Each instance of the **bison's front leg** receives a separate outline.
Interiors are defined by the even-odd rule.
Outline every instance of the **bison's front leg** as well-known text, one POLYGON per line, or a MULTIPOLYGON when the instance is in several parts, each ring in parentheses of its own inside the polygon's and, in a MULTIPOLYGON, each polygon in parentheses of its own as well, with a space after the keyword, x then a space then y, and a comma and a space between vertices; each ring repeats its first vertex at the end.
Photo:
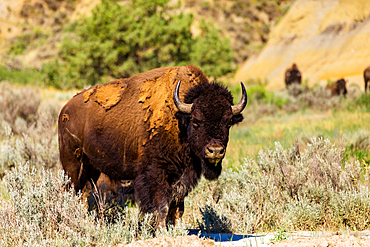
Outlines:
POLYGON ((167 221, 171 221, 174 226, 176 226, 176 225, 180 219, 181 219, 184 212, 184 201, 183 199, 177 203, 175 199, 171 204, 168 214, 167 221))
POLYGON ((139 204, 141 214, 150 213, 155 213, 157 220, 158 228, 166 228, 166 219, 169 212, 169 206, 172 199, 172 189, 169 185, 165 178, 166 176, 162 173, 158 174, 152 172, 148 172, 138 177, 134 183, 135 198, 139 204))
POLYGON ((169 210, 169 205, 167 202, 167 200, 162 200, 165 198, 162 198, 161 202, 158 203, 157 208, 157 213, 158 229, 165 229, 166 227, 166 221, 169 210))

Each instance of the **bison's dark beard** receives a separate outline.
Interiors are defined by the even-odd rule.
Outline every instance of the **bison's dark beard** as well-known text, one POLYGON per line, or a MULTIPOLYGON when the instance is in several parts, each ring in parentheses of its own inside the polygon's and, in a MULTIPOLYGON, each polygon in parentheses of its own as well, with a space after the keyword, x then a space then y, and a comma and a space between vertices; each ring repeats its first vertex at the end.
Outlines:
POLYGON ((202 159, 202 172, 204 176, 207 180, 215 180, 220 176, 222 169, 222 160, 218 162, 216 166, 215 165, 214 163, 211 163, 204 159, 202 159))

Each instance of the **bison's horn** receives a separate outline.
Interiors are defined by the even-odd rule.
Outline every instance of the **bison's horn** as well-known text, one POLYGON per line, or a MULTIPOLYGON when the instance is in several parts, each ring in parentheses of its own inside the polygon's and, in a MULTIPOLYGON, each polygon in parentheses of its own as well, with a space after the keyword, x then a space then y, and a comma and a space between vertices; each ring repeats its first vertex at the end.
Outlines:
POLYGON ((192 104, 188 104, 181 102, 180 98, 179 97, 179 89, 181 80, 179 80, 176 86, 173 97, 174 101, 175 104, 179 111, 185 113, 190 114, 191 112, 192 104))
POLYGON ((241 82, 242 92, 242 97, 240 101, 237 105, 232 106, 232 113, 233 115, 237 115, 241 113, 247 104, 247 95, 243 82, 241 82))

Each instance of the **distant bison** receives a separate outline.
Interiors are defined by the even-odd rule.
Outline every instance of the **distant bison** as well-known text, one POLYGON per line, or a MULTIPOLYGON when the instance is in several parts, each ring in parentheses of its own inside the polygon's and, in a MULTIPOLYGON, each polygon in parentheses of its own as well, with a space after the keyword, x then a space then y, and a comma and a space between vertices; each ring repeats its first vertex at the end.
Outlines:
POLYGON ((364 70, 364 74, 365 90, 365 95, 367 92, 368 86, 370 86, 368 83, 369 83, 370 79, 370 67, 369 67, 364 70))
POLYGON ((58 131, 60 158, 63 168, 71 179, 71 184, 77 191, 81 190, 90 178, 95 184, 102 172, 112 180, 131 180, 136 200, 142 213, 155 213, 160 227, 165 227, 167 221, 175 222, 182 216, 184 209, 184 199, 197 184, 202 175, 209 180, 215 180, 221 175, 222 163, 228 143, 230 127, 244 119, 241 114, 247 103, 247 95, 242 82, 242 97, 238 105, 233 105, 233 97, 225 87, 215 83, 210 83, 204 73, 197 66, 189 66, 160 68, 135 75, 130 78, 113 81, 103 85, 94 86, 77 94, 62 108, 58 123, 58 131))
POLYGON ((326 89, 330 90, 332 96, 345 95, 347 94, 346 83, 346 82, 343 78, 338 80, 335 83, 327 86, 326 89))
POLYGON ((301 73, 298 69, 297 65, 294 63, 293 63, 291 68, 288 68, 285 73, 285 82, 287 89, 290 85, 295 84, 301 84, 301 77, 302 79, 301 73))

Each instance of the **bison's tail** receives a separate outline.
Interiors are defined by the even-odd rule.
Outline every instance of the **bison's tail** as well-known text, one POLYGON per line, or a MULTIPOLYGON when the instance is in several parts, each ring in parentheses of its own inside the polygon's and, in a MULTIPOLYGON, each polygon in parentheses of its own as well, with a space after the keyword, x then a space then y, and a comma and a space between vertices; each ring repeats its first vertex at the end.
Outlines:
POLYGON ((80 162, 80 167, 77 181, 79 181, 82 175, 83 171, 83 164, 82 159, 83 155, 82 146, 82 142, 77 136, 70 132, 71 131, 67 128, 65 128, 66 131, 73 141, 75 146, 77 147, 74 153, 76 157, 80 162))
POLYGON ((74 156, 74 160, 69 159, 66 163, 74 163, 68 165, 73 167, 71 168, 69 167, 64 169, 66 170, 68 175, 71 176, 71 182, 75 189, 76 193, 80 190, 82 190, 85 185, 87 181, 86 168, 87 170, 86 164, 84 165, 86 159, 85 157, 84 159, 85 155, 83 152, 83 145, 81 139, 71 132, 68 128, 64 128, 63 130, 65 134, 64 139, 69 141, 69 151, 74 153, 70 155, 74 156))
POLYGON ((70 132, 71 131, 67 128, 65 128, 66 132, 70 135, 71 138, 72 136, 72 140, 76 143, 76 146, 78 146, 82 148, 82 142, 77 136, 70 132))

